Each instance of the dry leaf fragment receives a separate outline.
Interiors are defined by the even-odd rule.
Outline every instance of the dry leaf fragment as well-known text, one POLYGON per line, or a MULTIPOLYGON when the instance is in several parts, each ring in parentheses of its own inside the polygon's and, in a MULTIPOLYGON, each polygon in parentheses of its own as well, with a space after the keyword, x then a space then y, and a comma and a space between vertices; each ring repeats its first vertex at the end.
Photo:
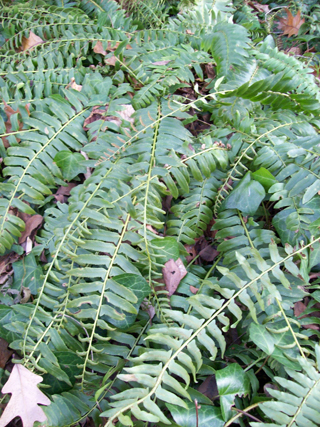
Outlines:
POLYGON ((70 83, 69 82, 66 86, 66 89, 71 88, 80 92, 82 89, 82 85, 78 85, 75 81, 75 79, 76 78, 72 77, 70 83))
POLYGON ((40 404, 48 406, 51 402, 46 395, 38 389, 37 384, 43 381, 42 377, 31 372, 22 365, 20 364, 15 364, 8 380, 1 390, 3 394, 11 393, 12 394, 11 398, 4 411, 0 419, 0 427, 4 427, 17 416, 21 417, 23 427, 33 427, 34 421, 44 422, 46 417, 41 407, 37 406, 40 404))
POLYGON ((107 53, 103 48, 102 43, 101 41, 97 41, 96 45, 93 47, 93 51, 96 53, 104 55, 108 54, 107 53))
POLYGON ((38 36, 31 31, 30 30, 30 34, 28 38, 24 37, 22 39, 22 51, 25 51, 34 47, 40 44, 44 43, 44 41, 38 36))
POLYGON ((38 215, 33 215, 28 217, 28 218, 25 222, 25 230, 24 230, 19 238, 19 244, 21 244, 26 241, 28 237, 32 240, 33 240, 37 231, 41 226, 43 221, 43 217, 42 216, 37 214, 38 215))
POLYGON ((164 60, 162 61, 157 61, 152 63, 152 65, 157 65, 161 66, 162 65, 166 65, 170 62, 172 61, 170 60, 164 60))
POLYGON ((279 19, 278 27, 281 31, 282 29, 284 36, 286 33, 289 37, 293 35, 297 35, 301 26, 305 21, 305 18, 301 19, 301 13, 299 10, 296 16, 293 16, 291 12, 286 8, 285 10, 287 14, 288 15, 284 18, 279 19))
POLYGON ((176 262, 172 259, 171 259, 165 263, 164 267, 162 270, 163 274, 163 278, 168 292, 168 297, 174 294, 180 282, 185 276, 187 274, 187 270, 185 268, 183 263, 179 257, 176 262))
POLYGON ((0 338, 0 368, 3 369, 4 369, 6 364, 11 356, 13 352, 13 350, 9 350, 8 347, 8 342, 2 338, 0 338))
POLYGON ((261 12, 268 13, 270 10, 268 5, 263 5, 255 1, 251 1, 247 3, 253 8, 259 12, 261 12))
MULTIPOLYGON (((20 113, 19 109, 17 110, 16 111, 3 100, 4 106, 4 111, 7 117, 7 121, 5 123, 6 129, 6 133, 10 133, 13 131, 11 123, 11 117, 13 114, 20 113)), ((2 137, 2 140, 5 148, 8 148, 10 145, 8 140, 6 137, 2 137)), ((25 108, 28 114, 29 115, 30 115, 29 108, 30 104, 28 103, 25 108)), ((19 127, 19 131, 23 129, 23 124, 19 121, 18 120, 19 127)), ((17 142, 21 141, 20 140, 20 139, 16 137, 17 142)))
POLYGON ((115 66, 115 65, 117 61, 116 55, 115 57, 114 55, 109 58, 106 58, 104 61, 106 65, 108 65, 115 66))
POLYGON ((199 386, 198 391, 209 398, 209 399, 213 400, 219 396, 215 375, 211 375, 206 378, 206 380, 199 386))
POLYGON ((199 289, 191 285, 189 287, 191 292, 194 294, 198 294, 196 293, 200 290, 199 289))

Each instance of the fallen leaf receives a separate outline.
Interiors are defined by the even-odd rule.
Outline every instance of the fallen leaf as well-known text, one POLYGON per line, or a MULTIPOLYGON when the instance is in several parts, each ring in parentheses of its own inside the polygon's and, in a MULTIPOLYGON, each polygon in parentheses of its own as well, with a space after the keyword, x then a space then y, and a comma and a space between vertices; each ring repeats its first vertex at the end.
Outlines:
POLYGON ((219 254, 219 252, 211 245, 209 245, 203 249, 199 252, 199 256, 205 261, 210 262, 214 260, 219 254))
POLYGON ((142 310, 146 311, 148 314, 151 322, 156 313, 154 307, 151 303, 147 298, 145 298, 142 303, 141 306, 142 310))
POLYGON ((219 396, 215 375, 211 375, 206 378, 206 380, 199 386, 198 391, 210 399, 213 400, 219 396))
POLYGON ((294 304, 294 314, 297 318, 298 317, 305 311, 307 307, 306 306, 302 301, 299 301, 294 304))
POLYGON ((70 191, 77 185, 74 183, 68 183, 68 185, 66 186, 60 186, 57 191, 54 195, 55 200, 60 202, 62 203, 66 203, 70 195, 70 191))
POLYGON ((263 5, 255 1, 251 1, 247 3, 253 8, 259 12, 261 12, 268 13, 270 10, 268 5, 263 5))
MULTIPOLYGON (((122 109, 117 112, 120 117, 115 116, 111 115, 107 116, 108 106, 107 104, 104 108, 98 106, 94 106, 89 116, 85 120, 83 125, 83 129, 88 132, 89 128, 88 125, 98 120, 102 120, 106 122, 109 122, 113 123, 120 127, 122 123, 122 119, 129 122, 133 123, 134 119, 130 117, 135 111, 130 104, 124 104, 126 105, 121 105, 122 109)), ((91 142, 96 141, 96 137, 92 137, 91 142)), ((108 128, 107 123, 106 124, 106 129, 108 128)))
POLYGON ((45 405, 50 405, 51 402, 47 396, 38 389, 37 384, 43 381, 42 377, 31 372, 21 364, 15 364, 8 380, 1 390, 3 394, 11 393, 12 394, 11 398, 4 411, 0 419, 0 427, 5 427, 13 419, 18 416, 22 419, 23 427, 32 427, 35 421, 43 422, 47 419, 41 407, 37 406, 40 404, 45 405))
MULTIPOLYGON (((13 131, 11 121, 11 116, 14 114, 20 113, 19 109, 15 110, 11 107, 3 100, 4 106, 4 111, 7 117, 7 121, 5 123, 6 129, 6 133, 10 133, 13 131)), ((2 137, 2 140, 5 148, 7 148, 11 145, 6 137, 2 137)), ((18 119, 19 128, 19 132, 23 127, 23 123, 21 123, 18 119)), ((29 108, 30 104, 28 103, 25 108, 26 108, 28 115, 30 115, 29 108)), ((20 139, 16 137, 16 141, 20 143, 20 139)))
POLYGON ((22 304, 27 303, 29 300, 31 296, 31 290, 27 287, 22 286, 21 293, 22 299, 21 297, 20 304, 22 304))
POLYGON ((30 30, 30 34, 28 38, 27 38, 23 36, 22 41, 22 51, 25 51, 34 47, 40 44, 44 43, 44 41, 38 36, 31 31, 30 30))
POLYGON ((190 255, 186 256, 186 260, 189 264, 197 255, 197 252, 195 248, 195 245, 186 245, 184 246, 186 250, 189 254, 190 255))
POLYGON ((158 232, 156 232, 158 231, 151 226, 152 225, 147 224, 146 227, 147 229, 157 235, 160 233, 158 232))
POLYGON ((78 85, 75 81, 75 79, 76 78, 72 77, 70 83, 69 82, 66 86, 66 89, 71 88, 80 92, 82 89, 82 85, 78 85))
POLYGON ((131 104, 124 104, 126 105, 122 105, 122 111, 121 109, 118 113, 122 119, 126 120, 124 121, 130 121, 128 122, 134 123, 134 119, 131 117, 132 115, 135 111, 131 104))
POLYGON ((114 55, 110 57, 105 59, 104 61, 106 65, 108 65, 115 66, 115 65, 117 61, 116 55, 115 57, 114 55))
POLYGON ((170 62, 172 61, 170 60, 164 60, 162 61, 157 61, 152 63, 152 65, 157 65, 161 66, 162 65, 166 65, 170 62))
POLYGON ((199 289, 191 285, 189 287, 191 292, 194 294, 196 294, 199 290, 199 289))
POLYGON ((163 270, 162 268, 164 282, 166 286, 166 290, 168 291, 168 296, 173 295, 177 288, 180 282, 187 273, 183 263, 179 257, 176 262, 172 259, 171 259, 165 263, 163 270))
POLYGON ((28 237, 32 240, 33 240, 37 231, 41 226, 43 221, 43 217, 42 216, 37 214, 38 215, 33 215, 28 218, 25 222, 25 230, 24 230, 19 238, 19 244, 21 244, 26 241, 28 237))
POLYGON ((93 51, 96 53, 104 55, 108 54, 107 53, 103 48, 102 43, 101 41, 97 41, 96 45, 93 47, 93 51))
POLYGON ((298 56, 302 55, 302 51, 301 51, 300 47, 296 46, 297 47, 291 47, 285 50, 285 53, 289 55, 298 56))
POLYGON ((13 350, 9 350, 8 347, 8 342, 2 338, 0 338, 0 368, 3 369, 4 369, 6 364, 11 356, 13 352, 13 350))
POLYGON ((296 16, 293 16, 291 12, 286 8, 285 9, 287 15, 285 18, 281 18, 278 23, 278 28, 283 31, 283 35, 288 35, 288 37, 292 36, 293 35, 297 35, 301 26, 305 21, 305 18, 301 19, 301 13, 299 10, 296 16))
POLYGON ((205 71, 207 75, 208 78, 212 79, 216 77, 215 68, 214 68, 212 63, 207 63, 209 64, 205 64, 205 71))

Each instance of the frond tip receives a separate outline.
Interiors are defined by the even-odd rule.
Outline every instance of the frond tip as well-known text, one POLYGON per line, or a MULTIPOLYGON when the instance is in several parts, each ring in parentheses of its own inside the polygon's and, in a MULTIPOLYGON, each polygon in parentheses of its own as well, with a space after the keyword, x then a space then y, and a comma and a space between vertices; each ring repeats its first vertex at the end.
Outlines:
POLYGON ((299 362, 301 366, 302 372, 298 372, 288 369, 285 370, 292 379, 287 379, 280 377, 275 377, 276 381, 285 391, 274 390, 269 388, 268 391, 275 400, 264 402, 258 406, 268 418, 274 421, 274 423, 249 423, 253 427, 277 427, 275 426, 288 427, 317 427, 320 423, 319 403, 320 391, 320 374, 319 370, 320 362, 320 346, 316 345, 315 351, 317 360, 317 367, 315 368, 309 360, 300 357, 299 362))

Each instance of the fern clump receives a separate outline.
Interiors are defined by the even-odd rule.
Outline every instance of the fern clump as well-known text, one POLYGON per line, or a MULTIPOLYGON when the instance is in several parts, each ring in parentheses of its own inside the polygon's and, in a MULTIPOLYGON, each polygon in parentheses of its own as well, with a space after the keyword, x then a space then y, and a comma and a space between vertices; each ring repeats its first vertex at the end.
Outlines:
MULTIPOLYGON (((43 390, 52 402, 44 409, 48 426, 72 426, 91 416, 94 425, 121 426, 203 425, 228 426, 251 410, 255 412, 252 426, 273 425, 316 425, 320 422, 317 407, 319 349, 312 338, 318 335, 318 317, 310 317, 318 300, 317 280, 319 267, 320 176, 319 147, 319 89, 311 70, 303 61, 278 51, 271 35, 259 38, 231 1, 156 2, 33 0, 2 5, 0 33, 0 152, 1 156, 0 243, 1 259, 14 270, 2 280, 0 331, 19 363, 43 377, 43 390), (200 384, 210 377, 215 384, 212 390, 204 392, 200 384), (305 318, 296 318, 297 304, 303 304, 305 318), (261 387, 269 382, 276 388, 264 395, 261 387), (29 225, 37 218, 37 227, 29 225)), ((5 370, 2 381, 10 374, 5 370)))

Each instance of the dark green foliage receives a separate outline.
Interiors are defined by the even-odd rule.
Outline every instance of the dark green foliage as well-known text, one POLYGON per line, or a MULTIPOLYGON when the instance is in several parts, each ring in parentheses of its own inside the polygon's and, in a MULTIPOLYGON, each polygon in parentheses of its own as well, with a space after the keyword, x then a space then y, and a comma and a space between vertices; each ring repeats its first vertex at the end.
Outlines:
MULTIPOLYGON (((317 283, 310 284, 310 276, 319 270, 320 213, 318 197, 320 188, 319 125, 320 91, 307 64, 278 51, 271 36, 254 21, 244 26, 245 17, 228 0, 202 0, 184 3, 92 1, 32 1, 3 6, 0 17, 0 150, 1 156, 0 253, 6 257, 12 251, 22 254, 18 239, 25 228, 25 215, 42 214, 45 220, 31 253, 14 263, 14 279, 2 287, 0 314, 0 334, 23 360, 25 366, 43 376, 46 391, 53 403, 44 409, 51 427, 74 425, 88 416, 107 427, 163 425, 214 427, 229 425, 239 417, 232 407, 241 411, 267 398, 259 388, 260 371, 287 392, 272 390, 273 401, 263 403, 255 414, 263 421, 252 426, 292 425, 301 408, 314 423, 319 423, 319 412, 313 403, 319 392, 319 372, 312 365, 319 362, 319 348, 315 344, 306 319, 296 319, 292 312, 295 303, 309 297, 306 314, 312 314, 315 301, 319 302, 317 283), (188 272, 171 298, 162 283, 164 263, 180 259, 188 272), (213 402, 197 390, 199 382, 215 374, 217 399, 213 402), (197 250, 197 258, 187 262, 190 249, 203 240, 220 252, 214 260, 197 250), (25 52, 19 49, 31 31, 44 41, 25 52), (74 184, 64 203, 56 198, 58 189, 70 183, 74 184), (30 300, 21 302, 21 287, 30 289, 30 300), (301 384, 301 369, 306 373, 306 384, 301 384), (8 122, 8 105, 15 111, 8 122), (205 124, 200 132, 192 122, 205 124), (263 33, 263 43, 252 31, 263 33), (281 404, 281 417, 276 415, 281 404)), ((316 315, 309 322, 319 325, 316 315)))

